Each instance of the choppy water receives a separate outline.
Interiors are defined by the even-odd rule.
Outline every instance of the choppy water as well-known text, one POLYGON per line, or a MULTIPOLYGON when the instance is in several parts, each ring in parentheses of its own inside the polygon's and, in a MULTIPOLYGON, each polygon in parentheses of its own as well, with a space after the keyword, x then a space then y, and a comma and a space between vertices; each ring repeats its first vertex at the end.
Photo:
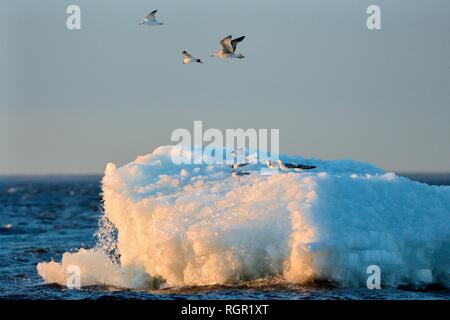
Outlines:
MULTIPOLYGON (((133 299, 450 299, 450 290, 436 288, 432 290, 420 291, 393 289, 376 290, 335 288, 326 284, 317 284, 309 286, 298 286, 285 284, 278 282, 257 282, 243 285, 239 287, 225 286, 174 288, 151 292, 137 292, 98 287, 86 288, 79 290, 70 290, 54 285, 45 285, 36 272, 37 262, 48 261, 53 258, 59 261, 63 253, 83 247, 92 247, 95 243, 94 235, 97 229, 101 203, 100 176, 56 176, 51 177, 0 177, 0 299, 91 299, 110 298, 133 299)), ((432 183, 450 185, 450 176, 431 176, 421 175, 413 177, 432 183)))

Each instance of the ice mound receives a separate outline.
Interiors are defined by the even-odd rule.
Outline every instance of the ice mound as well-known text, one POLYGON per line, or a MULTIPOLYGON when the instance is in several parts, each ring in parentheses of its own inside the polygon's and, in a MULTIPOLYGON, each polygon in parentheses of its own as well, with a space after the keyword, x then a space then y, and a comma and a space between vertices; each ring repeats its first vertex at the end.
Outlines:
POLYGON ((281 159, 316 165, 317 169, 300 173, 279 172, 272 175, 262 175, 259 170, 266 166, 258 163, 244 168, 253 174, 234 178, 226 165, 176 165, 171 160, 172 147, 160 147, 153 152, 119 168, 112 164, 107 165, 103 182, 105 216, 117 227, 117 245, 121 263, 115 264, 105 254, 96 249, 65 254, 61 263, 39 263, 38 272, 45 281, 65 285, 67 278, 66 268, 70 265, 80 265, 82 285, 103 284, 126 288, 152 288, 158 286, 204 285, 232 283, 263 278, 279 277, 289 282, 302 283, 317 279, 329 280, 344 286, 366 286, 368 265, 378 265, 381 269, 381 281, 383 286, 439 284, 450 288, 450 188, 427 185, 388 173, 370 165, 349 160, 333 161, 281 157, 281 159))

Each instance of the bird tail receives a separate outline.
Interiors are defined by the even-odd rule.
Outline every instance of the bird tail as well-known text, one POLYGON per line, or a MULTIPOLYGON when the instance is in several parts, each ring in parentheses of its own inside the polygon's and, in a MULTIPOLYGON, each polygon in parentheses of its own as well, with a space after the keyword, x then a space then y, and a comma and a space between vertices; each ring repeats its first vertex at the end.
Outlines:
POLYGON ((240 59, 245 58, 245 56, 243 54, 239 53, 236 57, 240 59))
POLYGON ((200 60, 202 59, 196 59, 196 62, 203 64, 204 63, 200 60))

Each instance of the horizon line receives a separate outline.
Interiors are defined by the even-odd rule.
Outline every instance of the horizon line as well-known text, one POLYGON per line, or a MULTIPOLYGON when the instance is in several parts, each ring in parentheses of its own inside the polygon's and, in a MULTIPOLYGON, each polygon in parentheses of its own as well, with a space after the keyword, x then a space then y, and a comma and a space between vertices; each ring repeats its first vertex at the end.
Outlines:
MULTIPOLYGON (((104 176, 104 172, 83 172, 53 173, 0 173, 0 177, 38 177, 61 176, 104 176)), ((437 171, 415 170, 383 170, 387 173, 392 172, 399 175, 406 174, 420 174, 441 175, 450 175, 450 171, 437 171)))

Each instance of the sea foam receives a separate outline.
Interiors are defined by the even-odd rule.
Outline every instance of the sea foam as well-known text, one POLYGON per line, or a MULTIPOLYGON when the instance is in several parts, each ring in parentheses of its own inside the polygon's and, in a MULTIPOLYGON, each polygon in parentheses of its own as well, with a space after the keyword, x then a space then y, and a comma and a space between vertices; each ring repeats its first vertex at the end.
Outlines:
POLYGON ((40 263, 37 267, 40 276, 48 283, 66 284, 69 275, 66 271, 69 265, 78 265, 81 271, 81 285, 107 285, 123 288, 148 289, 166 286, 232 284, 264 278, 280 278, 287 282, 304 283, 314 280, 327 280, 342 286, 360 287, 366 285, 368 267, 375 264, 381 268, 381 285, 395 287, 402 285, 422 286, 434 283, 450 288, 450 187, 431 186, 388 173, 371 165, 349 160, 326 161, 296 157, 280 157, 286 161, 294 161, 317 166, 314 170, 302 172, 279 172, 272 175, 262 175, 259 170, 266 165, 254 164, 244 168, 253 174, 233 178, 227 165, 175 165, 169 156, 174 147, 160 147, 152 153, 119 168, 111 163, 107 165, 103 179, 104 215, 117 229, 116 254, 117 262, 100 248, 64 254, 61 262, 40 263))

